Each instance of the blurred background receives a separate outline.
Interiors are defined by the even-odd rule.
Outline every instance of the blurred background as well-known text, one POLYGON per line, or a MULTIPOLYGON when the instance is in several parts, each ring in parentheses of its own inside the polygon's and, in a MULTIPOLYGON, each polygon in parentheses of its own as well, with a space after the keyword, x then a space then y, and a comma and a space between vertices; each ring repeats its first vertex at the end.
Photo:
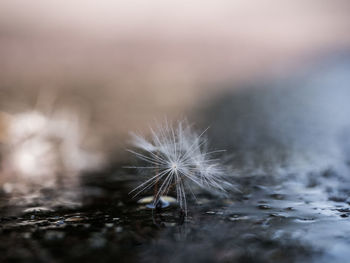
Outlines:
POLYGON ((31 2, 19 0, 3 0, 0 4, 0 109, 11 114, 22 112, 35 108, 42 93, 49 94, 50 102, 45 102, 54 108, 75 107, 92 121, 91 131, 103 138, 104 150, 111 151, 121 148, 129 130, 142 129, 153 119, 165 116, 185 116, 196 107, 229 89, 234 89, 306 70, 310 66, 315 66, 315 61, 340 51, 347 51, 350 45, 350 5, 348 1, 340 0, 323 1, 311 0, 280 1, 268 0, 247 1, 239 0, 199 1, 195 0, 177 1, 103 1, 80 0, 76 1, 40 0, 31 2))
POLYGON ((39 1, 3 0, 0 4, 0 137, 3 150, 2 178, 11 177, 14 171, 20 174, 45 174, 62 169, 64 174, 101 167, 106 164, 124 159, 130 131, 147 132, 154 119, 181 119, 186 117, 204 127, 211 126, 209 133, 214 144, 230 150, 230 154, 243 154, 257 152, 257 148, 270 152, 262 154, 273 161, 298 149, 297 153, 306 151, 320 152, 320 142, 335 141, 343 128, 348 125, 347 114, 348 79, 350 36, 350 2, 341 0, 323 1, 310 0, 282 1, 265 0, 253 1, 137 1, 39 1), (48 156, 43 165, 41 156, 48 156))

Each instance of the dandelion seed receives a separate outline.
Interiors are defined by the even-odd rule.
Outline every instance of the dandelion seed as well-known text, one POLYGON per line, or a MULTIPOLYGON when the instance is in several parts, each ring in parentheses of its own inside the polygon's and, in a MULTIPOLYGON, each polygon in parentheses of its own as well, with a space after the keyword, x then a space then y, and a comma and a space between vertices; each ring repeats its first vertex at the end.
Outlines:
POLYGON ((141 152, 130 150, 135 156, 146 163, 146 166, 138 167, 133 168, 148 169, 153 172, 150 178, 131 191, 136 196, 154 187, 153 207, 156 207, 162 196, 166 196, 170 191, 175 191, 179 205, 183 210, 187 211, 186 192, 187 189, 194 195, 190 185, 192 183, 201 187, 216 190, 225 191, 223 185, 228 183, 223 180, 224 171, 218 163, 210 156, 219 151, 208 152, 207 142, 203 135, 205 131, 201 134, 195 133, 187 123, 179 121, 175 127, 166 122, 164 126, 158 126, 156 130, 151 129, 151 136, 150 140, 136 134, 132 133, 132 143, 134 147, 138 148, 141 152))

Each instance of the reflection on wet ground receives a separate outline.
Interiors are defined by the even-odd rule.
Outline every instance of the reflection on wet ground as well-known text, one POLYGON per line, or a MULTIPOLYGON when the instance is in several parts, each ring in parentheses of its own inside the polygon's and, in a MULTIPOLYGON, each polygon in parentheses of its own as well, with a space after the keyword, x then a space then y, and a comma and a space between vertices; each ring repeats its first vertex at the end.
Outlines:
POLYGON ((121 168, 125 164, 97 173, 84 174, 79 183, 59 184, 55 181, 53 186, 42 185, 35 187, 31 185, 22 191, 14 191, 22 187, 13 187, 7 183, 0 194, 0 262, 213 262, 347 262, 350 255, 350 174, 349 163, 350 143, 349 70, 350 60, 337 66, 290 83, 286 89, 279 88, 283 83, 271 88, 260 89, 225 95, 200 112, 203 127, 211 126, 207 133, 210 143, 219 149, 227 149, 227 155, 220 160, 228 167, 228 179, 237 185, 240 191, 230 192, 224 197, 196 190, 196 199, 188 199, 189 214, 184 218, 175 204, 161 211, 152 211, 128 194, 140 181, 136 171, 121 168))
MULTIPOLYGON (((340 186, 330 188, 331 182, 339 179, 335 173, 331 176, 327 173, 317 176, 317 184, 301 184, 289 179, 282 182, 273 182, 267 177, 240 178, 241 193, 233 193, 226 197, 213 197, 208 194, 200 194, 189 202, 190 211, 188 217, 183 218, 175 205, 157 213, 131 199, 126 192, 138 181, 137 176, 116 170, 104 175, 94 175, 86 176, 81 190, 81 203, 72 206, 66 203, 47 205, 57 197, 57 191, 47 192, 34 202, 22 206, 9 204, 6 196, 2 196, 0 255, 1 262, 75 262, 79 261, 98 262, 263 262, 343 262, 350 254, 347 248, 350 241, 350 207, 346 192, 342 191, 340 186)), ((68 189, 69 195, 73 197, 77 189, 68 189)))

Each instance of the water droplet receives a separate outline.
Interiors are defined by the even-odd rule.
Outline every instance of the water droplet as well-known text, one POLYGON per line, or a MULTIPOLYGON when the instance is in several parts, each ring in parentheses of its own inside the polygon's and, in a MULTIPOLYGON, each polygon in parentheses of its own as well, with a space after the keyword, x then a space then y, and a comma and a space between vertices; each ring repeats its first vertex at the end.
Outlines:
POLYGON ((65 219, 65 222, 76 222, 83 221, 85 218, 78 216, 75 216, 65 219))
POLYGON ((204 213, 210 215, 214 215, 217 213, 214 211, 208 211, 204 213))
POLYGON ((258 205, 258 208, 262 210, 266 210, 270 209, 270 206, 266 205, 258 205))
POLYGON ((247 220, 250 218, 247 216, 234 215, 230 217, 229 216, 229 220, 234 222, 235 221, 247 220))

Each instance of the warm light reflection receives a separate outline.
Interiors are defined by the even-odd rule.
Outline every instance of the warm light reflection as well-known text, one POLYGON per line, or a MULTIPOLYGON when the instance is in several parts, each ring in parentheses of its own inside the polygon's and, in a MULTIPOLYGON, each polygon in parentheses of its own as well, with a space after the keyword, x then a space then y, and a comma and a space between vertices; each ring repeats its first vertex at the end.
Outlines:
POLYGON ((4 164, 5 170, 2 174, 8 175, 3 178, 5 189, 12 191, 14 187, 9 184, 13 183, 16 185, 22 184, 35 184, 41 187, 53 187, 66 178, 72 183, 72 177, 79 175, 83 171, 97 169, 103 164, 103 159, 102 154, 95 150, 84 150, 84 129, 80 123, 82 122, 74 112, 64 111, 57 111, 50 116, 47 116, 37 111, 29 111, 12 115, 7 128, 7 140, 5 141, 4 164))

